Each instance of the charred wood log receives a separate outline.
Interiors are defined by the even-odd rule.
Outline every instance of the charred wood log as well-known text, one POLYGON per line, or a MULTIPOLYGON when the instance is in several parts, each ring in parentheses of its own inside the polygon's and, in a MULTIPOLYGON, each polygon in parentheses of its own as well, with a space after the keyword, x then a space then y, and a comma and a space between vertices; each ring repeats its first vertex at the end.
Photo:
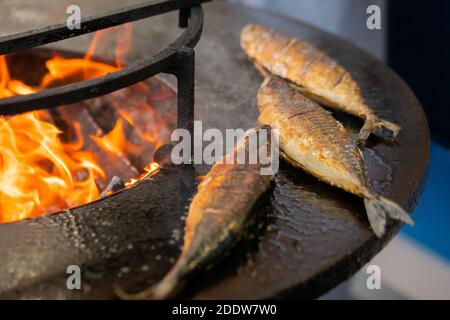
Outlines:
POLYGON ((58 108, 51 111, 54 120, 58 127, 64 131, 62 138, 68 142, 75 142, 79 139, 83 139, 83 150, 88 150, 92 152, 105 173, 105 179, 98 178, 96 181, 99 187, 103 190, 107 187, 108 182, 115 176, 119 177, 123 181, 127 181, 137 176, 139 172, 130 162, 125 155, 106 151, 91 139, 91 136, 101 136, 105 134, 92 117, 82 105, 78 104, 58 108))

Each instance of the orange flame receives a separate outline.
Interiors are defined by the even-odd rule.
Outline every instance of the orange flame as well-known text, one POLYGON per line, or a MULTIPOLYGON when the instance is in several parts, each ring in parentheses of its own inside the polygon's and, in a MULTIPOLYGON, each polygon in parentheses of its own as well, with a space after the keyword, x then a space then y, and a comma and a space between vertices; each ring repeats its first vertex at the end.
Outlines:
MULTIPOLYGON (((85 142, 81 133, 75 142, 67 143, 61 140, 62 131, 54 125, 47 111, 34 111, 10 117, 0 117, 0 223, 10 222, 54 212, 89 202, 98 198, 100 193, 97 184, 98 179, 106 179, 105 172, 92 152, 83 149, 85 142)), ((33 88, 18 80, 11 78, 5 56, 0 56, 0 98, 31 94, 41 89, 65 83, 98 77, 115 71, 123 66, 123 59, 130 46, 131 25, 126 25, 124 30, 126 34, 117 41, 116 58, 117 66, 91 61, 93 54, 105 31, 96 33, 84 58, 68 59, 57 56, 46 61, 47 72, 42 79, 39 88, 33 88)), ((126 153, 128 143, 123 130, 123 121, 131 122, 124 113, 118 120, 113 130, 103 136, 90 136, 89 138, 96 143, 107 153, 120 154, 126 153)), ((125 185, 130 186, 150 173, 156 172, 159 167, 157 163, 151 163, 145 169, 145 173, 125 185)), ((73 127, 79 132, 82 124, 76 122, 73 127)))
POLYGON ((123 123, 121 118, 119 118, 116 123, 115 127, 107 134, 101 137, 97 136, 90 135, 90 138, 94 141, 105 151, 121 156, 126 153, 127 141, 123 132, 123 123))
POLYGON ((158 163, 154 162, 151 163, 144 168, 145 172, 137 177, 136 179, 132 179, 128 182, 124 184, 128 187, 133 185, 144 178, 153 174, 159 171, 160 167, 158 163))

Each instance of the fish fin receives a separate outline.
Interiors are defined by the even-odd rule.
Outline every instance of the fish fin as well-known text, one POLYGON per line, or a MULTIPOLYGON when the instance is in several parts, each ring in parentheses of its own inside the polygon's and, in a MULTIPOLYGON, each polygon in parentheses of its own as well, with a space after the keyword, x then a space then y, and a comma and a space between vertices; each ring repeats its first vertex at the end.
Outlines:
POLYGON ((397 204, 394 202, 381 196, 375 195, 370 195, 364 199, 365 206, 368 218, 371 226, 375 234, 379 237, 383 236, 385 230, 386 222, 387 218, 392 218, 403 222, 413 226, 414 224, 413 220, 407 212, 397 204))
POLYGON ((272 76, 270 72, 261 64, 255 61, 253 61, 254 65, 257 70, 261 75, 264 79, 271 78, 272 76))
POLYGON ((390 131, 392 135, 392 139, 395 140, 401 128, 401 127, 394 123, 386 120, 381 119, 375 116, 366 118, 364 124, 359 133, 357 139, 358 143, 362 143, 366 141, 370 135, 378 128, 383 127, 390 131))
POLYGON ((171 298, 174 294, 178 286, 179 282, 179 278, 175 272, 169 272, 161 281, 154 285, 142 291, 135 293, 127 293, 121 288, 117 286, 114 289, 115 294, 121 299, 126 300, 161 300, 171 298))

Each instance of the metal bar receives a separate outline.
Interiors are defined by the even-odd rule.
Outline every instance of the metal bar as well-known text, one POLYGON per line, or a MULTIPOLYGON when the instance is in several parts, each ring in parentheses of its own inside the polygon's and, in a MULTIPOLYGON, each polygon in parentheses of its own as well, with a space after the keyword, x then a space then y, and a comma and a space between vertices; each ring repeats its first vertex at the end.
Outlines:
POLYGON ((81 20, 81 29, 70 30, 65 23, 58 24, 40 29, 17 34, 3 37, 0 38, 0 55, 6 54, 70 38, 107 28, 153 16, 181 9, 193 7, 212 0, 162 0, 158 1, 151 1, 141 4, 124 8, 101 15, 86 18, 81 20))
POLYGON ((194 118, 195 88, 195 53, 193 49, 188 47, 183 47, 178 53, 177 61, 175 68, 172 72, 177 78, 177 128, 188 130, 193 138, 194 118))
POLYGON ((187 9, 180 9, 179 14, 179 28, 184 28, 187 26, 188 20, 190 16, 190 8, 185 8, 187 9))
POLYGON ((78 101, 103 95, 134 84, 144 80, 152 76, 170 69, 175 64, 178 53, 184 47, 193 48, 200 38, 203 24, 203 12, 201 6, 192 7, 188 26, 180 37, 166 48, 154 56, 138 63, 133 64, 121 70, 93 79, 79 82, 59 87, 44 90, 31 95, 15 96, 10 98, 0 99, 0 115, 13 115, 33 110, 48 108, 74 103, 78 101))

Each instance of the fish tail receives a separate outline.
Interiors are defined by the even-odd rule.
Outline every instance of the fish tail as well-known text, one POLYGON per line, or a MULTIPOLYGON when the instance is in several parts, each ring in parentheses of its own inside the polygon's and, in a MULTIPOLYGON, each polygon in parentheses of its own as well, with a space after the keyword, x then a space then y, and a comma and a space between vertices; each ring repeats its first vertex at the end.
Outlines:
POLYGON ((172 297, 179 286, 179 276, 177 271, 174 267, 173 271, 169 272, 163 279, 156 284, 142 291, 135 293, 126 293, 123 289, 119 287, 115 287, 114 290, 115 294, 121 299, 126 300, 160 300, 167 299, 172 297))
POLYGON ((359 143, 365 142, 372 133, 377 129, 382 127, 390 131, 392 135, 392 139, 395 140, 401 128, 401 127, 394 123, 386 120, 381 119, 375 116, 371 116, 366 118, 365 122, 359 133, 358 138, 359 143))
POLYGON ((374 232, 378 237, 382 237, 385 231, 386 222, 388 218, 399 220, 412 226, 415 224, 412 219, 408 213, 396 203, 390 200, 378 195, 374 195, 370 194, 364 200, 366 210, 369 222, 374 232))

